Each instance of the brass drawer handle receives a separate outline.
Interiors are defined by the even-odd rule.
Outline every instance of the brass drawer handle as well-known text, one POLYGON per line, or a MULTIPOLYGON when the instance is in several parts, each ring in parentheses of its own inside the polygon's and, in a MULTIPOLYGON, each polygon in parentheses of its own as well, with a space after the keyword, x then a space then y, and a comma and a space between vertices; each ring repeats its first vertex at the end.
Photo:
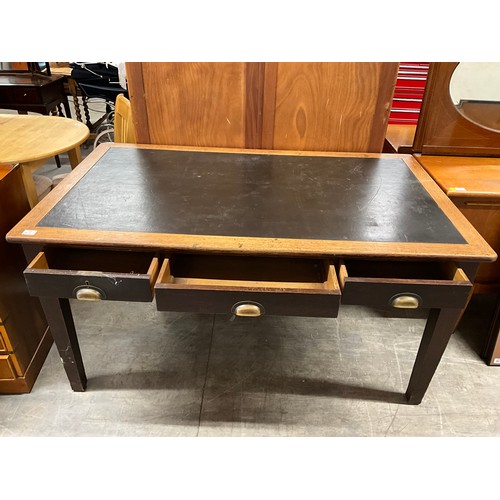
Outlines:
POLYGON ((235 306, 233 310, 234 315, 241 317, 258 317, 262 315, 263 311, 260 305, 253 303, 241 303, 235 306))
POLYGON ((390 299, 390 305, 395 308, 408 309, 415 309, 420 306, 421 300, 418 296, 409 294, 404 294, 402 295, 396 295, 390 299))
POLYGON ((97 301, 101 300, 105 298, 104 294, 99 290, 95 288, 87 287, 81 287, 76 290, 75 296, 77 300, 88 301, 97 301))

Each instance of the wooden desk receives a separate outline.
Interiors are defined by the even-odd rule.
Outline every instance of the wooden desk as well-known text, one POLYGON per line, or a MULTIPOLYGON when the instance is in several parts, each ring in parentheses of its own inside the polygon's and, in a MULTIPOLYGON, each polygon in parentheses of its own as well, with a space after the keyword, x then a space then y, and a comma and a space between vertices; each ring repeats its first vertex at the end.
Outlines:
POLYGON ((40 113, 47 115, 58 106, 62 104, 64 106, 66 117, 71 117, 71 114, 67 97, 64 87, 64 77, 57 75, 48 76, 19 72, 0 72, 0 109, 10 109, 25 113, 29 111, 40 113))
POLYGON ((0 114, 0 163, 21 164, 25 188, 31 208, 35 206, 38 200, 33 180, 32 173, 52 157, 67 151, 72 169, 81 162, 80 145, 89 137, 89 130, 87 126, 75 120, 62 117, 38 115, 28 115, 0 114))
POLYGON ((423 397, 469 297, 478 263, 496 259, 496 255, 412 156, 371 154, 282 152, 247 150, 208 150, 104 144, 99 147, 7 235, 8 241, 22 244, 30 264, 24 273, 31 295, 39 295, 73 391, 85 391, 87 380, 68 299, 97 300, 156 301, 159 310, 233 314, 237 316, 255 316, 263 314, 336 317, 341 304, 360 304, 393 310, 421 307, 430 311, 406 394, 407 402, 418 405, 423 397))

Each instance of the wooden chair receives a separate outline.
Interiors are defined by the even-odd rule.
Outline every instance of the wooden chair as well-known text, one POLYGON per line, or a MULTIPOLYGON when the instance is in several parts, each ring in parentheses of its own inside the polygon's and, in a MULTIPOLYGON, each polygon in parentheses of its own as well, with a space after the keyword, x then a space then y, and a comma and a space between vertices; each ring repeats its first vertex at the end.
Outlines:
MULTIPOLYGON (((108 137, 113 137, 113 141, 117 143, 137 143, 135 130, 132 118, 130 101, 123 94, 119 94, 116 99, 114 113, 113 135, 108 137)), ((64 179, 67 174, 60 174, 53 177, 53 185, 54 187, 64 179)), ((106 135, 106 130, 100 134, 106 135)))
POLYGON ((119 143, 136 143, 137 141, 134 125, 132 119, 131 105, 129 100, 123 94, 119 94, 116 99, 114 114, 114 142, 119 143))

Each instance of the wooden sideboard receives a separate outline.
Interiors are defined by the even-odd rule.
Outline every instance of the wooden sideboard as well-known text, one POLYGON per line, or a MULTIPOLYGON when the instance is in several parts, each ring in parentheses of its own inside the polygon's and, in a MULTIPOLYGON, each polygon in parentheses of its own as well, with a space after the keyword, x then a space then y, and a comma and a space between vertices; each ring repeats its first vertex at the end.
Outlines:
MULTIPOLYGON (((417 159, 442 189, 496 252, 500 254, 500 158, 442 156, 420 155, 414 155, 417 159)), ((485 347, 482 354, 489 365, 500 365, 500 338, 498 334, 500 325, 498 318, 500 310, 500 260, 490 263, 483 263, 479 267, 474 288, 474 293, 494 293, 499 294, 499 301, 485 347)))
MULTIPOLYGON (((450 84, 459 63, 455 62, 431 63, 421 111, 417 126, 403 125, 397 126, 389 125, 386 137, 386 152, 412 153, 448 196, 496 252, 500 253, 500 133, 496 124, 498 120, 498 104, 495 105, 496 115, 485 121, 484 106, 482 116, 483 126, 474 121, 478 116, 469 112, 469 119, 463 113, 464 106, 470 106, 469 102, 455 105, 450 94, 450 84)), ((487 341, 481 354, 488 365, 500 365, 500 261, 480 265, 474 287, 474 293, 498 293, 498 304, 494 313, 487 341)))
POLYGON ((49 333, 46 319, 38 299, 29 295, 23 275, 26 262, 22 249, 19 245, 8 244, 5 239, 6 233, 25 215, 29 212, 30 208, 25 192, 20 168, 7 165, 0 165, 0 393, 23 393, 30 392, 43 363, 52 344, 52 339, 49 333))
POLYGON ((47 115, 53 110, 61 105, 64 107, 66 117, 71 117, 70 109, 66 93, 64 87, 64 78, 59 75, 53 75, 51 76, 32 74, 28 72, 0 72, 0 109, 7 109, 16 110, 23 113, 31 112, 35 112, 47 115))
POLYGON ((336 63, 127 63, 127 79, 138 143, 212 147, 351 152, 382 152, 398 67, 398 63, 379 63, 375 62, 355 63, 348 62, 336 63))

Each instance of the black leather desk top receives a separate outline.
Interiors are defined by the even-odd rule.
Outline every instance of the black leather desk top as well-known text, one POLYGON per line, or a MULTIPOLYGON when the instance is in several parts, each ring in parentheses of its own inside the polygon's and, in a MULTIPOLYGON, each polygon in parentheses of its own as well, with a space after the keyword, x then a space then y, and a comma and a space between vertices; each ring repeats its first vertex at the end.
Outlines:
POLYGON ((466 243, 462 237, 402 160, 397 158, 314 157, 216 153, 119 148, 111 148, 40 222, 37 226, 94 230, 178 234, 360 241, 441 243, 466 243))

